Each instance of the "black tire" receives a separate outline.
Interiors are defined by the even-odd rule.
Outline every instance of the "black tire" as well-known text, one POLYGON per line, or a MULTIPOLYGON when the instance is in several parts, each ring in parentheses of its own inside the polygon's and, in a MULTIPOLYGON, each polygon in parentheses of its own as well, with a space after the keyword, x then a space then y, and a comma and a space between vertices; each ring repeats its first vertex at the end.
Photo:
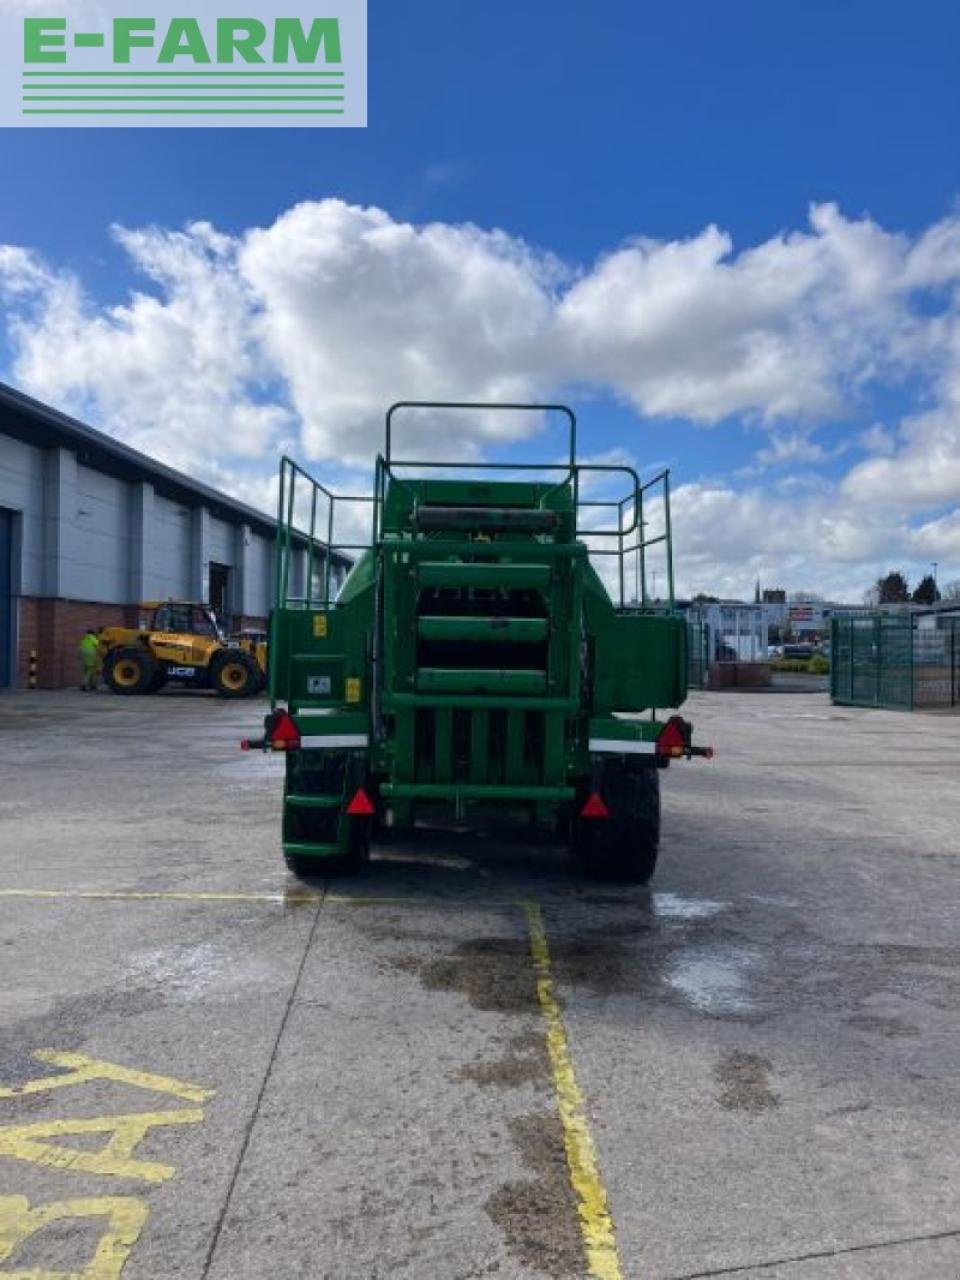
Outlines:
POLYGON ((148 692, 153 693, 158 692, 164 688, 168 682, 168 675, 166 669, 158 665, 151 680, 148 692))
POLYGON ((242 650, 230 649, 218 651, 210 662, 209 671, 210 683, 219 696, 226 698, 243 698, 252 696, 261 688, 259 668, 254 660, 242 650))
MULTIPOLYGON (((347 815, 341 808, 285 808, 283 840, 298 843, 339 844, 344 852, 338 855, 287 855, 285 861, 295 875, 309 877, 334 877, 358 875, 365 869, 369 859, 371 819, 367 817, 347 815)), ((287 788, 296 794, 339 795, 347 799, 363 784, 364 766, 356 757, 343 753, 323 753, 318 761, 309 761, 311 767, 305 767, 300 759, 288 758, 287 788)))
POLYGON ((612 760, 603 767, 596 786, 610 812, 609 817, 602 819, 575 818, 572 825, 572 855, 577 871, 592 878, 644 885, 652 878, 657 862, 660 832, 660 789, 658 768, 612 760))
POLYGON ((157 672, 157 665, 151 654, 146 648, 135 646, 122 646, 107 653, 103 663, 103 678, 108 688, 115 693, 125 695, 142 694, 152 692, 152 684, 157 672))

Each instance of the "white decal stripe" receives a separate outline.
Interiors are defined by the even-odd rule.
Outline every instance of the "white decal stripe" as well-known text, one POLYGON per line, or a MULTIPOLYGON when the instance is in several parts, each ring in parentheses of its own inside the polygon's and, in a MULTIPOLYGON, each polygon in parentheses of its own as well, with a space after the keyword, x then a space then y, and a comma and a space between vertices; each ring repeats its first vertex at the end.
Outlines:
POLYGON ((607 752, 623 754, 656 754, 656 744, 650 741, 622 740, 597 738, 588 740, 589 752, 607 752))
POLYGON ((355 747, 366 747, 368 743, 368 735, 364 734, 346 735, 313 735, 301 737, 301 748, 355 747))

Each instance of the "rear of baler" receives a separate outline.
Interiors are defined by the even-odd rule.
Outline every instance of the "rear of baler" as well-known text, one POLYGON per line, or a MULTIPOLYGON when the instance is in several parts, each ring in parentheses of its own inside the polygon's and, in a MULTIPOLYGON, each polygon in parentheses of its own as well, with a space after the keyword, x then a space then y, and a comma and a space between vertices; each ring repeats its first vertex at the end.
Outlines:
POLYGON ((654 708, 680 706, 686 695, 686 627, 673 610, 668 473, 642 484, 631 467, 576 463, 574 414, 562 406, 409 405, 394 406, 387 415, 386 449, 377 460, 374 491, 370 499, 337 498, 288 459, 282 461, 276 594, 269 647, 271 708, 261 746, 286 752, 283 852, 295 870, 354 871, 365 861, 373 826, 408 828, 421 816, 482 817, 495 809, 557 832, 584 871, 644 882, 654 871, 659 835, 659 772, 673 758, 707 753, 691 745, 690 726, 678 716, 660 720, 654 708), (472 464, 399 462, 391 452, 392 420, 398 409, 559 409, 570 423, 569 462, 481 468, 499 477, 481 480, 472 464), (369 546, 339 544, 336 549, 360 553, 335 599, 328 570, 338 503, 371 504, 373 532, 369 546), (656 544, 666 560, 669 606, 653 608, 646 592, 646 555, 656 544), (620 472, 630 485, 626 498, 602 502, 583 498, 585 482, 609 481, 620 472), (611 555, 620 600, 616 606, 590 560, 595 555, 611 555), (662 533, 645 538, 644 503, 656 507, 662 533), (623 602, 631 570, 637 598, 623 602), (317 533, 326 516, 326 541, 317 533), (615 527, 603 527, 612 509, 615 527))

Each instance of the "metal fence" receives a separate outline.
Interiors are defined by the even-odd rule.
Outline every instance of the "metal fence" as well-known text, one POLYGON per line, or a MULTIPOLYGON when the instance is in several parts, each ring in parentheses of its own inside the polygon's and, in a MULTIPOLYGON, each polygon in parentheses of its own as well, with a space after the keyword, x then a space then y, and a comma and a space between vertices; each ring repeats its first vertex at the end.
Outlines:
POLYGON ((708 624, 697 619, 687 619, 688 688, 701 689, 705 687, 707 675, 710 664, 710 628, 708 624))
POLYGON ((910 710, 916 707, 957 707, 960 700, 960 618, 919 619, 908 615, 876 614, 833 618, 831 626, 831 695, 833 702, 848 705, 910 710))

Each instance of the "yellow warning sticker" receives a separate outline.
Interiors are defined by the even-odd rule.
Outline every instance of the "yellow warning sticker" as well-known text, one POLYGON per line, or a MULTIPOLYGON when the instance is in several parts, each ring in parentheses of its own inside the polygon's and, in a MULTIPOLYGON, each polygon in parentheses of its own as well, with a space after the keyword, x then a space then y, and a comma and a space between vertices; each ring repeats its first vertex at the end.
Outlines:
POLYGON ((345 683, 345 700, 349 703, 359 703, 361 699, 361 682, 359 678, 355 677, 347 677, 345 683))
POLYGON ((313 617, 313 636, 316 638, 325 638, 328 633, 328 620, 326 614, 315 614, 313 617))

